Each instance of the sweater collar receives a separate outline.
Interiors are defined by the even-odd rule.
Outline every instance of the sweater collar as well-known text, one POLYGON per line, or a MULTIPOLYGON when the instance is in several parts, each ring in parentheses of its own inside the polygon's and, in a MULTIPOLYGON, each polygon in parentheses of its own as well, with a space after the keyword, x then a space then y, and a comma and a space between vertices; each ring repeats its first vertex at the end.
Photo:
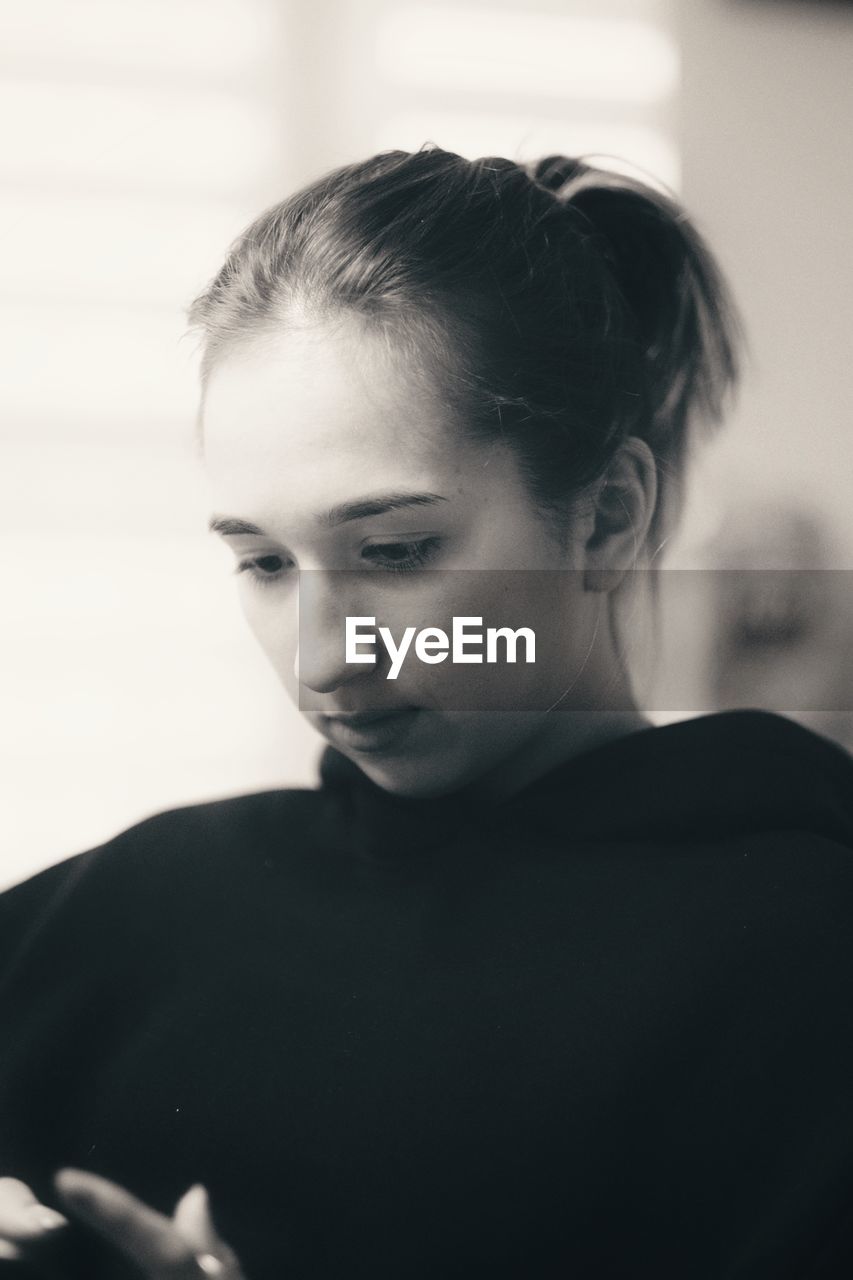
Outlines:
POLYGON ((713 839, 760 830, 807 830, 853 846, 853 764, 844 750, 784 717, 760 711, 730 711, 633 732, 564 761, 503 801, 488 800, 471 787, 431 799, 394 796, 371 781, 352 761, 328 746, 320 764, 321 788, 339 804, 349 846, 371 857, 397 859, 438 849, 475 831, 492 839, 528 837, 537 832, 569 842, 713 839))

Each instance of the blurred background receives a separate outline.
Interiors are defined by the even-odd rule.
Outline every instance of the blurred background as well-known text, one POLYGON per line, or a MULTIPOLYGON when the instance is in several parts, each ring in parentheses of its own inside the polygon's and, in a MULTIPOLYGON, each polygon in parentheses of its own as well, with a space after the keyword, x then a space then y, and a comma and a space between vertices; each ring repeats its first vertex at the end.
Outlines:
POLYGON ((319 742, 292 710, 241 620, 227 553, 205 533, 208 510, 193 442, 197 350, 185 333, 185 307, 218 266, 227 242, 264 206, 330 167, 391 146, 412 149, 429 140, 467 155, 585 153, 638 171, 678 192, 717 252, 739 298, 752 346, 747 378, 730 424, 696 464, 682 530, 667 559, 699 593, 692 608, 678 607, 667 640, 680 681, 656 701, 658 719, 675 718, 720 706, 759 705, 790 711, 850 743, 853 630, 848 604, 853 556, 853 443, 852 414, 853 6, 789 0, 76 0, 0 0, 0 230, 0 423, 0 561, 3 589, 0 887, 108 837, 154 810, 241 791, 313 783, 319 742), (736 590, 718 599, 709 568, 739 571, 736 590))

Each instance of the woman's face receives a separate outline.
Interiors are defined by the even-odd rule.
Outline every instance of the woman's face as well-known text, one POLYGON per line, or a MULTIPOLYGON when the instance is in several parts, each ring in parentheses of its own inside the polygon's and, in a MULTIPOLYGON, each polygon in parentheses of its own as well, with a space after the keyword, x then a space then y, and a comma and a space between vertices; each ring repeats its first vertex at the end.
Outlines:
MULTIPOLYGON (((471 443, 451 422, 438 396, 354 318, 254 338, 225 356, 210 375, 204 414, 205 456, 212 487, 215 525, 236 557, 241 600, 249 624, 294 701, 324 737, 382 787, 401 795, 439 795, 481 778, 511 779, 514 770, 566 736, 569 707, 589 704, 603 675, 596 621, 603 597, 583 589, 583 537, 560 544, 530 498, 513 453, 503 445, 471 443), (378 639, 373 663, 346 661, 346 617, 375 618, 362 632, 386 626, 397 645, 407 628, 439 627, 452 637, 453 617, 482 618, 482 627, 531 628, 536 636, 535 662, 528 663, 520 641, 515 664, 507 664, 502 644, 494 663, 422 662, 412 646, 391 680, 392 658, 378 639)), ((485 654, 485 648, 469 644, 467 652, 485 654)))

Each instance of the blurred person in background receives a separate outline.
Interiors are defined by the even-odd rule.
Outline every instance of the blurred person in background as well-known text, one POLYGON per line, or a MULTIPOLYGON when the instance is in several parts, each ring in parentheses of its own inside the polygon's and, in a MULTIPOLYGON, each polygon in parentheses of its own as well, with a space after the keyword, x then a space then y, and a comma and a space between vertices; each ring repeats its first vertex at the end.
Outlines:
POLYGON ((710 684, 713 706, 720 709, 755 706, 787 714, 853 751, 853 623, 847 571, 831 569, 839 557, 825 517, 792 499, 771 504, 757 501, 747 509, 727 511, 722 532, 709 549, 709 560, 719 568, 707 574, 714 594, 713 611, 718 625, 710 657, 710 684))
POLYGON ((231 546, 249 624, 300 709, 328 740, 318 791, 278 790, 164 812, 21 884, 0 898, 0 1151, 0 1251, 11 1274, 172 1277, 483 1276, 828 1277, 853 1268, 853 1036, 850 1029, 853 767, 839 748, 779 715, 743 710, 655 728, 633 695, 624 595, 676 522, 687 459, 700 422, 719 420, 738 362, 728 293, 708 250, 679 205, 641 185, 560 156, 527 166, 430 149, 383 154, 337 170, 259 216, 191 312, 204 338, 202 430, 213 495, 212 527, 231 546), (492 671, 412 662, 390 683, 388 652, 365 665, 347 661, 342 637, 347 616, 446 628, 454 616, 501 617, 535 622, 545 662, 492 671))

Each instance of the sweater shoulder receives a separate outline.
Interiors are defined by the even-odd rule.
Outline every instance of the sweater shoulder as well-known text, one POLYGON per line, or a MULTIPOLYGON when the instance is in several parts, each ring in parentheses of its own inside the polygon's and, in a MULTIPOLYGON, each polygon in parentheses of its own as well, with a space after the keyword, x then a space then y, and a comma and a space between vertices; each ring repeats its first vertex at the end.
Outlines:
POLYGON ((99 845, 73 855, 33 875, 0 894, 0 970, 6 969, 17 953, 28 948, 35 939, 73 928, 75 932, 123 927, 123 923, 149 908, 155 911, 176 900, 220 891, 253 861, 275 852, 299 852, 326 807, 327 799, 319 790, 268 790, 181 806, 156 812, 127 827, 99 845))
POLYGON ((243 842, 270 835, 275 828, 281 834, 283 820, 288 823, 286 831, 292 838, 324 808, 326 798, 320 791, 307 789, 272 789, 224 798, 187 804, 157 811, 129 825, 98 845, 72 855, 38 872, 0 894, 0 903, 4 904, 40 896, 61 883, 76 880, 82 875, 120 861, 128 866, 138 857, 156 859, 167 847, 171 854, 190 854, 196 847, 208 851, 231 846, 235 840, 243 842))

